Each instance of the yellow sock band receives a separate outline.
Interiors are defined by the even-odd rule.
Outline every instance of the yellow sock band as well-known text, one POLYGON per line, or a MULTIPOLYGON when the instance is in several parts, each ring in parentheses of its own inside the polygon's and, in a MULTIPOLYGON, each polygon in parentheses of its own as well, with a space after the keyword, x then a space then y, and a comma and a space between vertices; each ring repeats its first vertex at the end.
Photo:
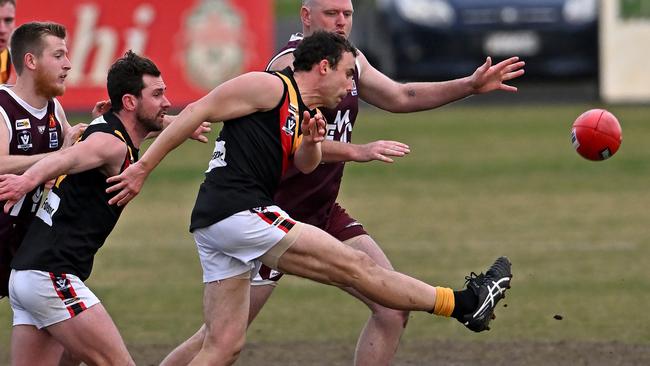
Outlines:
POLYGON ((434 308, 434 314, 448 317, 451 316, 455 306, 455 302, 453 290, 449 288, 440 287, 436 287, 436 298, 434 308))

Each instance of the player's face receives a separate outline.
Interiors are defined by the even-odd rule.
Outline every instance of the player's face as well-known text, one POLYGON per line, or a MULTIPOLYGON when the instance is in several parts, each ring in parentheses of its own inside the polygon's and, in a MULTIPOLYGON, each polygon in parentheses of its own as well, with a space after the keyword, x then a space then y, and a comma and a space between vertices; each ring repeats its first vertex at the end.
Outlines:
POLYGON ((307 10, 307 19, 302 21, 309 22, 309 31, 312 33, 320 30, 337 33, 346 38, 350 36, 353 20, 353 7, 350 0, 316 0, 311 8, 307 10))
POLYGON ((349 52, 345 52, 335 69, 330 68, 330 72, 327 76, 327 82, 324 83, 324 92, 325 106, 329 108, 334 108, 351 92, 353 85, 353 78, 355 71, 355 57, 349 52))
POLYGON ((0 6, 0 50, 7 48, 9 41, 11 35, 15 27, 15 6, 8 2, 0 6))
POLYGON ((48 34, 43 40, 44 48, 40 56, 35 56, 35 74, 34 78, 36 93, 48 99, 62 95, 65 91, 65 79, 69 70, 71 69, 71 64, 67 56, 68 52, 66 45, 65 40, 48 34))
POLYGON ((149 75, 143 75, 144 88, 141 92, 141 95, 138 99, 138 104, 136 108, 136 119, 149 131, 158 131, 162 130, 163 123, 163 119, 170 105, 169 100, 165 97, 166 86, 161 76, 156 77, 149 75))

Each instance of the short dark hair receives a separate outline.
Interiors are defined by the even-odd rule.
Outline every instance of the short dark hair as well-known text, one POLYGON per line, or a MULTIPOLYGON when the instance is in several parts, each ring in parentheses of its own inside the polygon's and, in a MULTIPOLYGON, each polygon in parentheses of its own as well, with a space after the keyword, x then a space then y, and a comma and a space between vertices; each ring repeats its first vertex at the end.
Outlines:
POLYGON ((356 57, 358 53, 357 49, 344 37, 336 33, 323 31, 318 31, 309 36, 304 38, 294 52, 294 61, 293 63, 294 71, 308 71, 312 69, 313 65, 318 63, 325 58, 328 61, 332 69, 336 69, 341 58, 344 52, 350 52, 356 57))
POLYGON ((24 67, 24 56, 28 53, 34 54, 35 56, 40 57, 45 47, 44 39, 48 34, 62 39, 66 39, 66 28, 60 24, 52 22, 28 22, 16 28, 11 38, 10 45, 11 59, 17 74, 21 74, 24 67))
POLYGON ((144 87, 143 75, 150 75, 156 77, 160 76, 161 74, 158 68, 150 59, 140 56, 129 49, 124 56, 113 63, 108 72, 107 81, 107 88, 112 107, 112 111, 117 112, 123 109, 122 97, 127 94, 135 95, 139 98, 144 87))

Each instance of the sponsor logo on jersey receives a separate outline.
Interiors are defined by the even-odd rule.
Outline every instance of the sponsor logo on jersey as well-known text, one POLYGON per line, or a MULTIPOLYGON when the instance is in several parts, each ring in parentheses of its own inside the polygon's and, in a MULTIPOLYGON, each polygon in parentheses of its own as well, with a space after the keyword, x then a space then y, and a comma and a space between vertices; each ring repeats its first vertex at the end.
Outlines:
POLYGON ((352 82, 352 86, 351 95, 353 96, 357 96, 358 93, 355 80, 353 78, 352 82))
POLYGON ((289 114, 282 129, 287 135, 293 136, 296 127, 298 110, 296 107, 290 104, 289 107, 289 114))
POLYGON ((33 144, 32 145, 32 140, 31 133, 28 131, 23 130, 23 131, 18 132, 17 137, 17 148, 21 150, 26 151, 32 148, 33 144))
POLYGON ((227 166, 226 157, 226 152, 225 141, 221 140, 217 140, 215 143, 215 147, 206 173, 210 171, 215 168, 227 166))
POLYGON ((58 135, 57 131, 52 131, 50 132, 49 133, 49 148, 54 149, 58 148, 59 144, 58 139, 58 135))
POLYGON ((31 127, 31 125, 29 119, 21 119, 15 121, 15 126, 17 131, 20 130, 30 129, 31 127))
POLYGON ((77 297, 75 297, 68 299, 64 300, 64 305, 67 306, 68 306, 80 301, 81 300, 77 297))
POLYGON ((35 215, 40 218, 45 223, 50 226, 52 226, 52 216, 55 214, 59 207, 60 202, 60 198, 57 194, 52 191, 50 191, 44 203, 39 209, 35 215))

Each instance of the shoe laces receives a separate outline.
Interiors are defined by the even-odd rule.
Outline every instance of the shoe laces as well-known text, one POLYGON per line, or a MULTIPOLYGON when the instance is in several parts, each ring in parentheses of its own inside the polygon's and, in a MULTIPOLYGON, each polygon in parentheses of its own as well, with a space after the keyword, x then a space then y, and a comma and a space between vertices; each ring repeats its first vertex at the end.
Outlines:
POLYGON ((470 287, 470 286, 475 287, 479 287, 483 280, 485 276, 483 273, 477 274, 476 273, 472 271, 469 276, 465 276, 465 286, 470 287))

